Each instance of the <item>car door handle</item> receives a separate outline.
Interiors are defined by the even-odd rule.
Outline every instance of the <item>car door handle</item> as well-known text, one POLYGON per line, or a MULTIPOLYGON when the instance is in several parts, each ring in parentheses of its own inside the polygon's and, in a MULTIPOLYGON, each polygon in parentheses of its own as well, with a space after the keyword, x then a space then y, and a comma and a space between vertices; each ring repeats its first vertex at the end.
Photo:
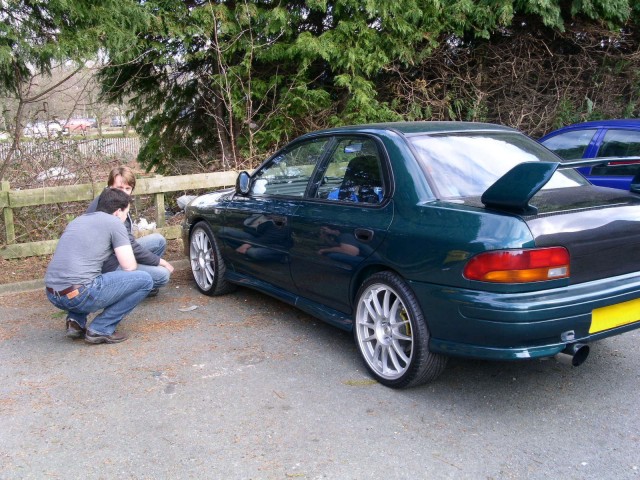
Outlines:
POLYGON ((287 217, 285 216, 276 215, 272 215, 271 218, 275 225, 279 227, 283 227, 287 225, 287 217))
POLYGON ((361 228, 357 228, 354 233, 357 240, 364 242, 368 242, 372 240, 374 234, 373 230, 369 229, 361 228))

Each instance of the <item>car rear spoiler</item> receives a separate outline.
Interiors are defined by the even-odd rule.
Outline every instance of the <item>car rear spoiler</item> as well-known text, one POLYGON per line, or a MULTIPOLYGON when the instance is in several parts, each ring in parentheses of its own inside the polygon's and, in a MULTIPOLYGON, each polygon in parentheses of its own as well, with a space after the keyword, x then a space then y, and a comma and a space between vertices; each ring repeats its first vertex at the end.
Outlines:
POLYGON ((529 203, 530 199, 548 182, 557 169, 561 166, 561 162, 539 162, 524 162, 515 166, 500 178, 483 193, 481 200, 486 207, 528 215, 537 214, 537 208, 529 203))
POLYGON ((599 165, 614 167, 619 166, 627 166, 631 164, 638 164, 638 170, 631 182, 630 191, 640 194, 640 157, 603 157, 599 158, 584 159, 560 162, 524 162, 515 166, 493 184, 483 193, 481 200, 485 207, 528 215, 533 215, 537 213, 537 208, 529 203, 531 199, 550 179, 557 169, 565 169, 599 165))
POLYGON ((530 215, 537 213, 537 208, 529 203, 530 199, 546 184, 557 169, 566 169, 600 165, 609 167, 624 166, 631 164, 638 164, 638 169, 630 184, 630 191, 640 194, 640 156, 632 157, 604 157, 557 162, 523 162, 509 171, 488 188, 480 199, 486 207, 530 215))

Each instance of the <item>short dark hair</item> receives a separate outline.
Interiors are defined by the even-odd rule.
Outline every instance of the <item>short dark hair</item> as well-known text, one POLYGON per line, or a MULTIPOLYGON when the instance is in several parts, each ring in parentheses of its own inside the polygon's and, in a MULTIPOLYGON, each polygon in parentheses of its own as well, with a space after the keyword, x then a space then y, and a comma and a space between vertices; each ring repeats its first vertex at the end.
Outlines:
POLYGON ((118 189, 107 188, 100 194, 96 210, 110 214, 112 214, 119 209, 126 209, 130 202, 130 196, 118 189))

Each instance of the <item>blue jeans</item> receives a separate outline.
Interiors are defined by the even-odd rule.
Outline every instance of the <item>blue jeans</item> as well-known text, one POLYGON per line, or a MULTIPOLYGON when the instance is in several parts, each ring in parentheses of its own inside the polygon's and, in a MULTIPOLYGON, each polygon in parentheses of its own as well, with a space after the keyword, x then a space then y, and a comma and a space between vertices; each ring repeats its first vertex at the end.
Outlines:
MULTIPOLYGON (((160 234, 154 233, 136 239, 137 243, 149 250, 160 257, 164 255, 166 248, 166 239, 160 234)), ((165 268, 161 266, 155 266, 138 264, 138 270, 148 272, 151 276, 154 283, 153 288, 158 288, 168 284, 170 277, 170 272, 165 268)))
POLYGON ((153 281, 150 275, 146 272, 138 270, 130 272, 118 270, 100 275, 89 285, 81 287, 79 295, 71 299, 47 291, 47 296, 50 302, 58 308, 68 312, 68 318, 74 320, 83 328, 87 328, 87 317, 90 312, 103 311, 95 317, 88 330, 95 334, 104 335, 110 335, 114 333, 119 322, 145 298, 153 287, 153 281))
POLYGON ((136 239, 137 243, 149 250, 153 253, 161 257, 164 255, 166 248, 166 239, 160 234, 154 233, 136 239))

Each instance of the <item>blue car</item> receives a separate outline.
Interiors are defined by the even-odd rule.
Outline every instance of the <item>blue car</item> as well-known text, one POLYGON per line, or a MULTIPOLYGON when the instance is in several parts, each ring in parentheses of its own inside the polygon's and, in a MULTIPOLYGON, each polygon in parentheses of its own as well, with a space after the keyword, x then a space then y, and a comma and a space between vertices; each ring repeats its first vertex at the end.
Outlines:
POLYGON ((640 119, 624 119, 622 120, 604 120, 587 122, 570 125, 554 131, 541 138, 540 142, 565 160, 573 160, 601 158, 606 160, 577 168, 584 175, 595 185, 629 190, 633 179, 640 169, 640 119))

